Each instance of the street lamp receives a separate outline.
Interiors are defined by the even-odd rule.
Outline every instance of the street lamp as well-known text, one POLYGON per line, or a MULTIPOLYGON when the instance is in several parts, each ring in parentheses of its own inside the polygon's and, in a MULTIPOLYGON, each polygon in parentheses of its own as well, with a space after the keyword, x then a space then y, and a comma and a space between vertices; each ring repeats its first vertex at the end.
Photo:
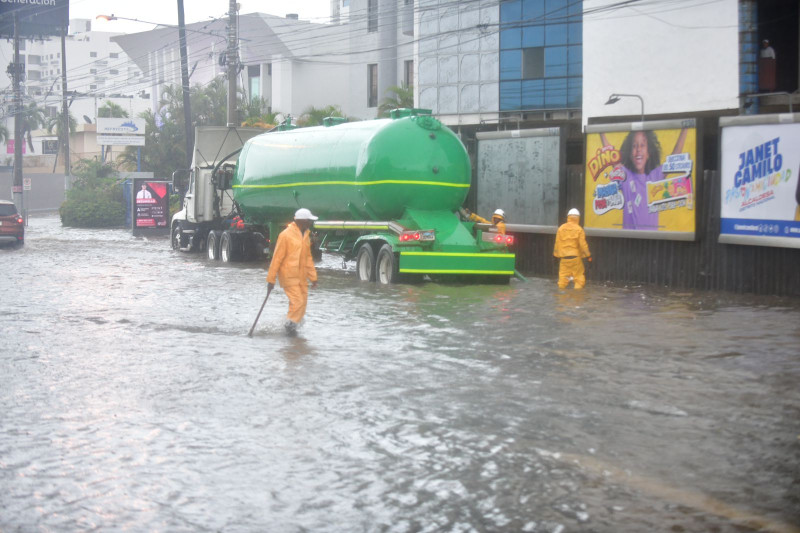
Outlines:
POLYGON ((640 95, 634 94, 630 94, 614 93, 609 96, 608 100, 604 105, 611 105, 617 102, 624 97, 628 97, 639 98, 641 105, 641 121, 644 122, 644 103, 643 99, 640 95))

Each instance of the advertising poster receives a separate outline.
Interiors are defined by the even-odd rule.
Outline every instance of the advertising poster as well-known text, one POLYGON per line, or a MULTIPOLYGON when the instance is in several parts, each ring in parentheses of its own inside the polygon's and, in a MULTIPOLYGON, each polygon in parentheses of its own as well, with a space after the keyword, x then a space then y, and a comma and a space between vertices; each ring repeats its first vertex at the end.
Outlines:
POLYGON ((134 231, 143 229, 168 230, 169 205, 168 182, 135 179, 133 184, 134 190, 133 200, 134 206, 134 231))
POLYGON ((585 180, 585 227, 595 229, 594 235, 681 240, 694 240, 696 212, 695 196, 697 166, 696 151, 696 131, 694 120, 670 126, 655 122, 646 126, 659 128, 618 131, 598 131, 602 126, 587 127, 587 150, 585 180))
POLYGON ((722 127, 721 144, 721 209, 720 242, 785 247, 800 248, 800 152, 797 148, 800 144, 800 123, 729 126, 722 127))

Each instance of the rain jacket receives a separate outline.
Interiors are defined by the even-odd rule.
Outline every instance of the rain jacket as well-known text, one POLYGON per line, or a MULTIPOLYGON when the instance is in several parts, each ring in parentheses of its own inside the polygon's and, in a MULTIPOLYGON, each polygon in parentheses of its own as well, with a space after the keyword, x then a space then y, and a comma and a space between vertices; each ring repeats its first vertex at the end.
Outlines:
POLYGON ((503 220, 498 218, 498 222, 496 223, 487 220, 474 213, 470 213, 468 220, 474 222, 494 225, 497 229, 498 233, 505 235, 506 233, 506 225, 503 220))
POLYGON ((591 256, 585 236, 585 232, 579 224, 579 216, 572 215, 567 217, 567 222, 561 225, 558 229, 556 237, 553 255, 559 258, 575 257, 580 258, 587 258, 591 256))
POLYGON ((310 250, 310 230, 301 235, 299 227, 292 221, 279 235, 267 275, 267 282, 274 284, 277 278, 283 288, 304 284, 307 280, 313 282, 317 281, 317 276, 310 250))
POLYGON ((582 258, 591 256, 585 237, 584 231, 579 224, 579 216, 571 215, 566 223, 561 225, 557 232, 554 249, 554 256, 560 258, 558 288, 566 288, 570 281, 574 281, 574 289, 582 289, 585 285, 585 272, 582 258))

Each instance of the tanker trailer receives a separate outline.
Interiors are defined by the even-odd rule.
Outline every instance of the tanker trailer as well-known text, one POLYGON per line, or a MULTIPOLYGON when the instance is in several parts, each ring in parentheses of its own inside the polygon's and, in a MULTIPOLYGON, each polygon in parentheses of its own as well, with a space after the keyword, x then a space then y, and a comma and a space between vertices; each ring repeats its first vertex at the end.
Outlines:
POLYGON ((240 153, 232 186, 236 205, 248 225, 269 227, 269 233, 275 235, 299 207, 306 207, 321 218, 313 225, 320 238, 320 249, 344 255, 344 261, 355 259, 358 279, 383 283, 417 279, 425 275, 433 277, 455 276, 507 282, 514 273, 515 257, 507 248, 514 237, 479 230, 471 223, 462 221, 457 213, 470 188, 471 168, 465 147, 454 133, 424 110, 394 110, 391 118, 266 133, 249 139, 240 153))

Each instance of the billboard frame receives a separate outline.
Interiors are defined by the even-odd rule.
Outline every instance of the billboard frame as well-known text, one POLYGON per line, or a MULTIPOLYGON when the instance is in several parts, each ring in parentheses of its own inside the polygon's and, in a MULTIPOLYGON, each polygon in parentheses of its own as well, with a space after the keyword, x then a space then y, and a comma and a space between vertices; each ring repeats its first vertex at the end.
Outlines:
MULTIPOLYGON (((680 241, 693 242, 697 240, 698 230, 697 226, 699 218, 698 212, 704 192, 702 183, 703 169, 702 146, 702 121, 695 118, 679 118, 662 120, 589 124, 584 127, 584 155, 583 169, 585 173, 587 164, 588 134, 595 134, 691 128, 695 129, 694 196, 694 205, 699 207, 695 209, 694 222, 694 230, 690 232, 640 230, 624 229, 600 228, 587 227, 584 221, 584 229, 587 236, 601 237, 680 241)), ((582 197, 585 202, 587 177, 584 173, 582 197)))
MULTIPOLYGON (((539 225, 506 223, 507 232, 517 233, 555 234, 561 221, 561 214, 566 212, 566 128, 561 126, 551 126, 553 127, 475 132, 477 142, 484 140, 497 140, 517 138, 542 137, 559 137, 558 197, 557 216, 555 225, 539 225)), ((475 181, 476 199, 480 193, 479 184, 475 181)), ((477 165, 478 148, 476 144, 476 165, 477 165)))
POLYGON ((722 207, 723 183, 724 177, 722 173, 723 149, 723 131, 724 127, 748 126, 780 125, 787 124, 800 124, 800 113, 779 113, 775 114, 753 115, 726 117, 720 117, 718 136, 719 140, 718 155, 720 178, 720 187, 717 193, 720 199, 719 228, 718 242, 722 244, 728 244, 796 249, 800 248, 800 238, 794 237, 788 237, 757 235, 738 235, 727 233, 722 233, 722 207))

